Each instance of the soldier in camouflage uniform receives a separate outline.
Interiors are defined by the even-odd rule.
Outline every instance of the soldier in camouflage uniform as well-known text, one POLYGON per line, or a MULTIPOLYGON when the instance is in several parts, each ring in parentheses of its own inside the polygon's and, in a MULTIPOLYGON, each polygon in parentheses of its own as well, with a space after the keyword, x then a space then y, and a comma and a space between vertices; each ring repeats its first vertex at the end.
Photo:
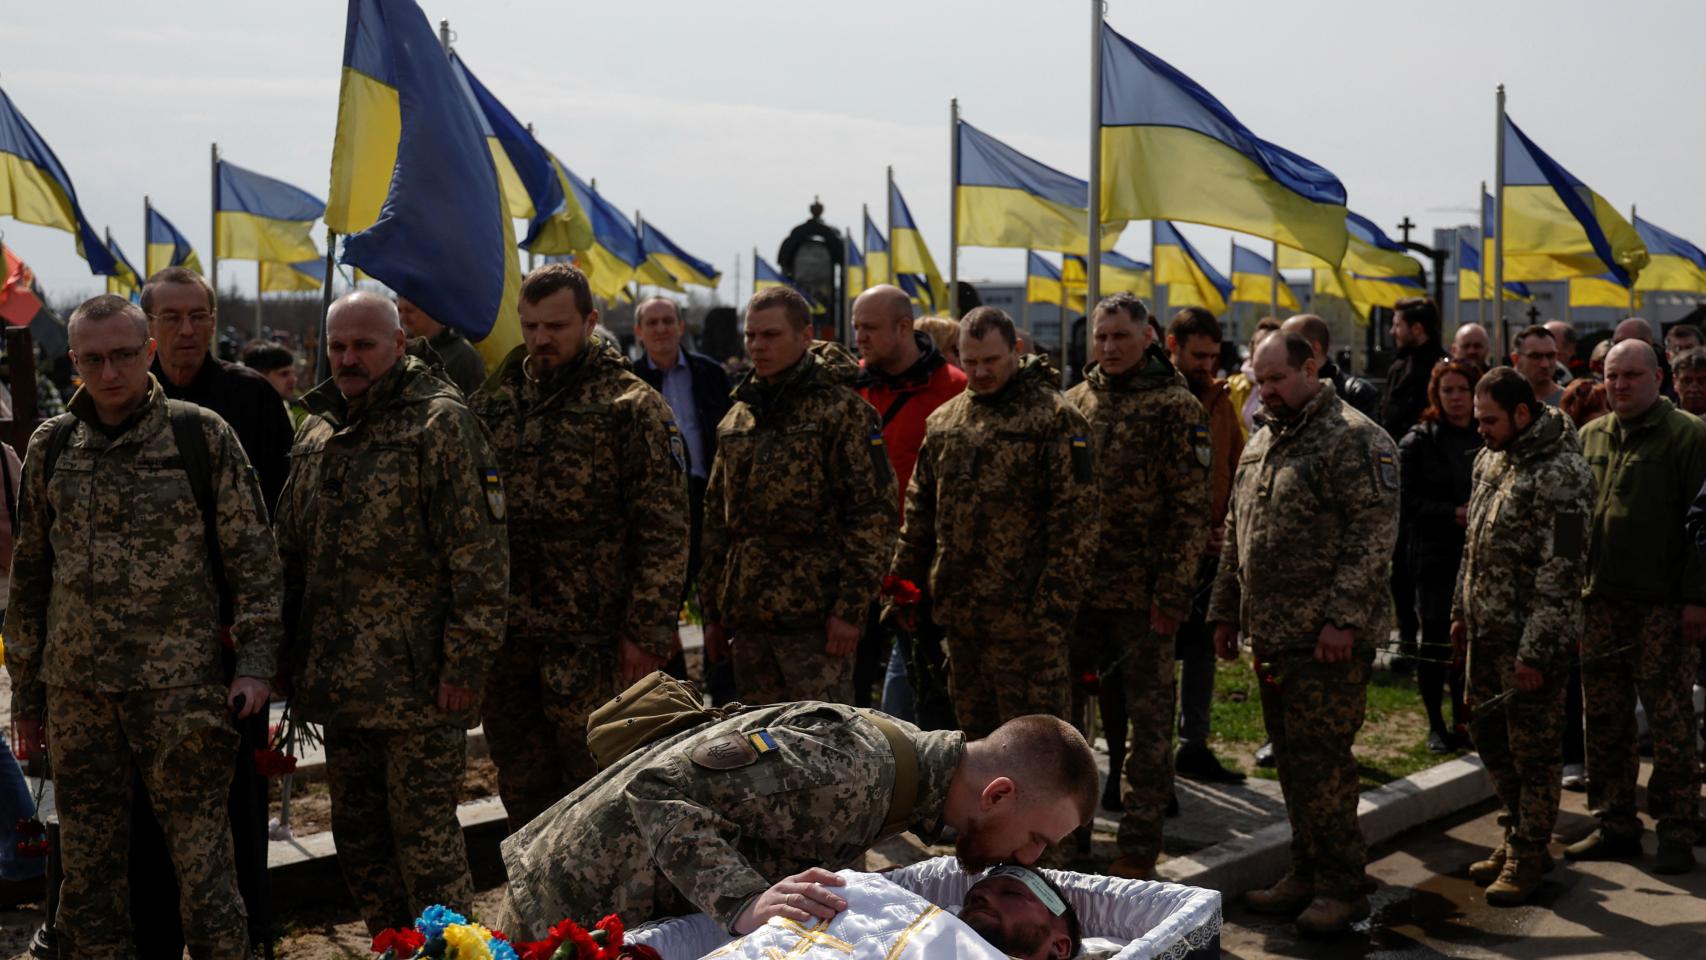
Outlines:
POLYGON ((1328 381, 1320 380, 1312 345, 1297 333, 1278 333, 1263 341, 1253 360, 1267 425, 1252 434, 1238 464, 1223 553, 1208 612, 1220 656, 1235 659, 1239 627, 1252 639, 1265 725, 1274 750, 1292 832, 1290 872, 1274 887, 1246 895, 1252 910, 1295 916, 1299 929, 1307 933, 1339 932, 1370 912, 1364 890, 1365 844, 1356 816, 1359 779, 1351 748, 1364 717, 1375 646, 1389 635, 1391 611, 1387 572, 1398 528, 1398 476, 1395 445, 1384 430, 1340 400, 1328 381))
POLYGON ((951 692, 959 725, 971 737, 986 736, 1008 718, 1038 712, 1067 717, 1069 701, 1069 639, 1096 546, 1100 502, 1086 418, 1059 393, 1057 376, 1038 356, 1019 357, 1012 320, 995 308, 976 308, 962 320, 960 349, 969 389, 932 412, 907 496, 905 524, 891 564, 892 573, 926 589, 948 641, 951 692))
POLYGON ((774 915, 803 922, 831 917, 841 907, 814 866, 838 869, 856 861, 871 845, 906 828, 929 843, 951 826, 961 863, 973 872, 1006 860, 1028 864, 1092 816, 1098 781, 1093 752, 1078 732, 1057 718, 1023 717, 985 740, 970 742, 958 731, 925 732, 901 721, 887 721, 916 755, 916 797, 894 797, 898 766, 889 739, 865 712, 842 704, 803 702, 759 708, 640 747, 611 765, 502 844, 509 884, 498 926, 513 937, 534 938, 565 917, 583 923, 616 911, 628 925, 698 910, 732 933, 745 934, 774 915))
POLYGON ((276 518, 284 575, 292 707, 300 720, 323 724, 333 834, 344 876, 370 931, 406 925, 427 905, 469 906, 473 890, 456 807, 466 762, 466 729, 476 724, 482 678, 502 640, 508 571, 502 488, 485 431, 452 386, 431 375, 421 361, 409 356, 393 303, 371 293, 352 293, 335 303, 327 318, 327 339, 334 377, 304 397, 311 414, 297 434, 291 472, 276 518))
POLYGON ((487 677, 482 719, 512 833, 596 772, 585 738, 588 715, 623 687, 662 667, 672 651, 689 542, 681 437, 663 397, 636 376, 613 343, 591 333, 598 318, 584 274, 570 264, 550 264, 530 273, 521 289, 520 324, 526 342, 514 350, 469 405, 490 429, 503 477, 510 528, 510 598, 505 643, 487 677))
POLYGON ((242 698, 241 718, 265 711, 281 637, 279 615, 280 569, 258 482, 233 431, 211 411, 188 406, 205 439, 215 520, 212 525, 233 607, 237 678, 227 687, 222 681, 220 599, 203 515, 177 441, 168 399, 148 370, 155 348, 141 310, 121 298, 103 295, 81 305, 69 320, 70 356, 85 380, 64 416, 44 423, 31 438, 24 467, 5 637, 13 691, 14 741, 24 757, 39 751, 44 731, 55 777, 64 877, 57 914, 60 943, 67 956, 125 956, 132 952, 127 892, 132 774, 138 770, 166 836, 183 893, 179 907, 190 953, 198 958, 245 958, 249 946, 225 804, 239 741, 228 712, 242 698), (48 477, 49 444, 56 434, 64 438, 48 477))
POLYGON ((851 702, 853 659, 868 606, 875 600, 896 532, 895 482, 875 410, 852 389, 860 367, 839 344, 811 342, 809 305, 796 291, 780 286, 757 292, 746 305, 745 342, 754 370, 734 388, 733 405, 718 427, 717 451, 706 493, 700 590, 708 655, 717 660, 726 653, 725 630, 731 631, 738 698, 747 705, 807 699, 851 702))
POLYGON ((1476 457, 1465 545, 1451 613, 1454 647, 1467 650, 1468 702, 1474 709, 1471 734, 1501 802, 1505 841, 1489 858, 1470 866, 1471 877, 1488 886, 1488 901, 1505 905, 1527 901, 1552 863, 1547 848, 1559 806, 1564 705, 1571 660, 1582 631, 1581 591, 1593 481, 1573 429, 1561 412, 1538 401, 1525 378, 1507 366, 1482 377, 1475 392, 1475 414, 1486 446, 1476 457))
POLYGON ((1110 869, 1113 875, 1148 879, 1160 854, 1164 816, 1173 788, 1171 753, 1174 699, 1174 635, 1191 610, 1198 562, 1207 542, 1212 451, 1206 414, 1160 346, 1143 302, 1127 292, 1104 299, 1095 310, 1093 332, 1099 363, 1065 396, 1089 421, 1104 512, 1092 581, 1074 631, 1072 676, 1118 662, 1131 731, 1125 771, 1127 783, 1117 841, 1121 856, 1110 869))

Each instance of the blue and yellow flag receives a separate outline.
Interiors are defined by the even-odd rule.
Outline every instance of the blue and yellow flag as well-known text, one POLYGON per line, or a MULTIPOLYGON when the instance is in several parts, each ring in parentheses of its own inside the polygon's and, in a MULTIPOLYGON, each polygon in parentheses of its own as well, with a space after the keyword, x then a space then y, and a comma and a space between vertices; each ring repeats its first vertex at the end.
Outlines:
POLYGON ((1158 221, 1155 225, 1155 248, 1152 253, 1155 285, 1165 285, 1169 310, 1190 306, 1202 307, 1217 315, 1225 312, 1232 289, 1231 283, 1205 261, 1177 229, 1170 222, 1158 221))
POLYGON ((150 205, 148 209, 145 258, 148 277, 168 267, 181 266, 199 274, 204 272, 198 256, 189 242, 180 231, 155 208, 150 205))
POLYGON ((106 277, 106 292, 127 298, 135 302, 139 300, 143 278, 138 273, 125 256, 113 238, 109 229, 106 233, 105 244, 115 263, 115 271, 106 277))
MULTIPOLYGON (((958 124, 958 168, 955 172, 955 203, 957 207, 957 244, 964 246, 1024 248, 1082 254, 1087 253, 1088 183, 1034 160, 961 120, 958 124)), ((1101 249, 1110 249, 1123 230, 1124 223, 1103 225, 1101 249)))
POLYGON ((869 216, 868 212, 864 215, 866 287, 889 283, 892 274, 889 255, 889 245, 882 232, 878 229, 869 216))
POLYGON ((1636 291, 1669 291, 1706 294, 1706 255, 1699 247, 1636 216, 1634 224, 1650 255, 1650 259, 1637 278, 1636 291))
POLYGON ((0 88, 0 216, 11 216, 24 222, 68 231, 75 236, 78 253, 88 261, 93 274, 111 276, 117 269, 117 262, 83 214, 70 178, 46 143, 18 110, 4 90, 0 88))
MULTIPOLYGON (((1153 274, 1150 265, 1130 258, 1111 250, 1102 251, 1099 288, 1102 297, 1118 292, 1127 292, 1144 299, 1152 299, 1154 295, 1153 274)), ((1087 296, 1087 264, 1084 257, 1069 254, 1064 256, 1060 275, 1062 284, 1069 297, 1069 302, 1083 303, 1087 296)))
MULTIPOLYGON (((341 262, 357 266, 438 320, 476 341, 488 367, 495 367, 521 339, 516 313, 520 281, 510 205, 478 112, 455 74, 431 24, 413 0, 350 0, 327 223, 346 234, 341 262)), ((303 255, 262 258, 289 263, 313 258, 312 247, 303 255)))
POLYGON ((313 224, 325 210, 325 203, 302 189, 220 159, 216 181, 214 237, 215 255, 220 259, 290 262, 313 258, 316 254, 312 237, 313 224))
MULTIPOLYGON (((1458 259, 1458 296, 1461 301, 1480 301, 1483 297, 1482 258, 1467 240, 1461 240, 1458 259)), ((1503 298, 1507 300, 1532 301, 1533 294, 1525 284, 1506 280, 1503 298)))
MULTIPOLYGON (((1062 280, 1062 271, 1036 252, 1030 252, 1027 258, 1026 301, 1030 303, 1043 303, 1064 306, 1068 305, 1062 280)), ((1082 296, 1077 301, 1082 304, 1082 296)))
MULTIPOLYGON (((917 305, 924 314, 929 315, 937 313, 937 305, 933 298, 928 279, 922 274, 899 274, 896 278, 897 286, 906 293, 912 302, 917 305)), ((946 305, 942 304, 942 309, 946 310, 946 305)))
POLYGON ((266 262, 260 263, 259 284, 261 292, 317 292, 323 289, 325 278, 325 263, 322 258, 289 264, 266 262))
POLYGON ((845 291, 848 296, 856 296, 868 288, 864 258, 856 242, 849 236, 845 244, 844 283, 845 291))
POLYGON ((576 264, 586 273, 593 294, 612 300, 620 296, 646 259, 632 223, 613 205, 566 167, 562 167, 578 206, 587 213, 592 232, 591 243, 582 250, 575 251, 576 264))
MULTIPOLYGON (((1272 262, 1259 254, 1234 243, 1232 247, 1231 278, 1233 289, 1230 301, 1236 303, 1271 304, 1276 284, 1272 274, 1272 262)), ((1277 294, 1279 306, 1296 312, 1301 312, 1301 306, 1287 283, 1282 278, 1277 281, 1277 294)))
POLYGON ((1503 232, 1504 279, 1539 280, 1593 277, 1609 272, 1618 282, 1626 283, 1647 264, 1650 255, 1635 228, 1605 200, 1549 157, 1506 116, 1504 122, 1504 210, 1498 226, 1503 232))
POLYGON ((646 256, 649 263, 654 264, 679 283, 715 288, 721 276, 714 266, 689 254, 651 224, 641 218, 640 225, 640 239, 642 251, 646 256))
MULTIPOLYGON (((1423 274, 1423 266, 1400 245, 1391 239, 1373 222, 1355 212, 1346 212, 1347 247, 1338 269, 1345 272, 1374 277, 1403 277, 1420 278, 1423 274)), ((1279 256, 1280 269, 1310 269, 1331 268, 1332 264, 1312 254, 1281 245, 1279 256)))
POLYGON ((892 218, 889 245, 893 268, 896 273, 918 273, 926 278, 932 302, 945 310, 948 302, 948 292, 938 269, 898 187, 891 182, 890 210, 892 218))
MULTIPOLYGON (((1568 280, 1568 296, 1570 307, 1606 307, 1624 310, 1631 309, 1631 291, 1629 286, 1609 272, 1595 277, 1573 277, 1568 280)), ((1640 309, 1643 299, 1640 293, 1635 293, 1632 307, 1640 309)))
POLYGON ((1346 190, 1337 178, 1319 165, 1254 135, 1205 89, 1157 57, 1104 25, 1102 34, 1101 131, 1101 222, 1168 219, 1206 224, 1273 240, 1314 254, 1337 266, 1345 250, 1346 190))

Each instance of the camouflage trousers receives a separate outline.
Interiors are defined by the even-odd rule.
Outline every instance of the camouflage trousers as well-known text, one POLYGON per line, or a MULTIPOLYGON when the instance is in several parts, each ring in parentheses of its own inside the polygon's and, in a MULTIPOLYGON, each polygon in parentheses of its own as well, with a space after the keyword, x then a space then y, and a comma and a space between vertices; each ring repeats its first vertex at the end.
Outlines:
POLYGON ((1502 806, 1500 821, 1512 843, 1535 851, 1548 845, 1560 806, 1564 705, 1569 671, 1560 665, 1547 670, 1543 687, 1529 693, 1518 690, 1515 677, 1517 647, 1512 643, 1471 638, 1468 655, 1466 704, 1472 709, 1471 736, 1502 806))
POLYGON ((1129 744, 1124 771, 1126 784, 1116 843, 1121 854, 1144 863, 1154 864, 1162 851, 1164 815, 1173 790, 1174 779, 1171 752, 1173 731, 1175 638, 1155 635, 1149 628, 1149 611, 1084 611, 1078 616, 1072 648, 1072 676, 1099 670, 1117 661, 1129 720, 1129 744))
POLYGON ((1646 713, 1653 740, 1652 774, 1647 787, 1648 808, 1661 838, 1692 839, 1699 810, 1699 776, 1695 750, 1691 689, 1700 651, 1681 637, 1681 606, 1597 600, 1587 601, 1581 650, 1589 808, 1607 830, 1622 835, 1638 834, 1641 828, 1637 814, 1636 790, 1639 767, 1635 705, 1637 693, 1646 713))
POLYGON ((748 706, 810 700, 851 704, 853 700, 854 655, 832 656, 826 652, 827 636, 823 628, 789 632, 742 629, 733 632, 731 643, 737 700, 748 706))
POLYGON ((474 895, 463 835, 455 812, 466 767, 467 732, 455 724, 445 723, 423 728, 399 730, 326 726, 324 733, 327 778, 330 790, 333 839, 346 883, 370 932, 409 926, 424 908, 439 903, 466 914, 474 895))
POLYGON ((1068 634, 1040 625, 1036 633, 1023 637, 995 637, 959 631, 951 627, 946 630, 949 665, 949 686, 958 723, 969 741, 987 736, 1004 722, 1028 714, 1047 714, 1069 720, 1070 691, 1068 634))
POLYGON ((616 642, 612 637, 578 637, 547 641, 513 635, 507 637, 488 673, 483 690, 482 721, 490 753, 498 771, 499 790, 507 815, 509 833, 515 832, 597 772, 586 742, 586 723, 591 713, 618 693, 616 642))
POLYGON ((1317 663, 1310 648, 1265 653, 1257 646, 1260 697, 1266 733, 1271 740, 1292 834, 1291 847, 1292 873, 1314 885, 1318 894, 1346 899, 1362 896, 1367 848, 1357 818, 1359 778, 1352 748, 1366 712, 1366 687, 1372 671, 1372 648, 1358 649, 1351 661, 1334 664, 1317 663))
POLYGON ((63 957, 116 958, 134 956, 128 901, 128 871, 133 771, 140 774, 165 837, 183 894, 178 905, 190 954, 196 958, 246 958, 249 938, 235 870, 227 797, 235 765, 238 735, 227 716, 223 685, 194 686, 110 694, 55 686, 48 690, 46 724, 60 823, 60 854, 63 870, 57 925, 63 957))

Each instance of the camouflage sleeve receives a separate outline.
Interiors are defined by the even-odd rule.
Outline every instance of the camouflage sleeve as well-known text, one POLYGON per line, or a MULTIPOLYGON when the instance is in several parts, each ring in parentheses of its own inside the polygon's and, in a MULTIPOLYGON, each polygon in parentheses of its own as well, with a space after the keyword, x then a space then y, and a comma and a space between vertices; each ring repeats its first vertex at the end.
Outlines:
MULTIPOLYGON (((1706 429, 1697 423, 1692 423, 1690 442, 1685 446, 1678 465, 1680 472, 1679 485, 1685 498, 1706 486, 1706 429)), ((1685 551, 1686 557, 1683 568, 1681 581, 1683 601, 1688 604, 1706 605, 1706 558, 1694 551, 1685 551)))
POLYGON ((719 452, 713 457, 707 480, 700 537, 701 565, 696 578, 697 586, 696 591, 701 613, 705 623, 714 624, 721 622, 720 602, 729 545, 724 504, 726 495, 725 460, 719 445, 719 452))
POLYGON ((39 677, 47 627, 47 616, 53 580, 52 558, 49 540, 47 492, 40 464, 51 428, 51 420, 36 429, 27 446, 22 468, 17 507, 18 520, 10 578, 10 597, 4 623, 5 663, 12 685, 12 714, 16 719, 45 720, 46 688, 39 677))
POLYGON ((929 572, 936 550, 935 522, 937 489, 934 463, 938 442, 927 430, 906 492, 904 523, 894 549, 890 570, 892 574, 923 589, 927 588, 929 572))
POLYGON ((1206 617, 1208 623, 1224 622, 1241 626, 1241 590, 1237 533, 1238 527, 1239 499, 1235 482, 1224 523, 1224 535, 1206 617))
POLYGON ((1043 526, 1047 533, 1047 542, 1042 545, 1043 566, 1031 604, 1032 618, 1069 631, 1076 616, 1098 545, 1100 517, 1100 494, 1090 444, 1090 423, 1076 408, 1062 400, 1055 422, 1057 431, 1046 466, 1051 497, 1043 526))
POLYGON ((633 423, 622 431, 621 484, 627 545, 624 555, 629 581, 628 607, 624 620, 629 638, 648 653, 668 658, 679 616, 682 585, 685 577, 690 533, 683 441, 667 405, 658 393, 647 386, 630 408, 633 423))
POLYGON ((1533 588, 1527 601, 1529 612, 1517 650, 1520 661, 1541 668, 1560 662, 1573 651, 1582 631, 1582 591, 1585 579, 1587 536, 1592 507, 1593 479, 1584 459, 1572 452, 1559 458, 1530 488, 1534 498, 1519 515, 1527 518, 1522 526, 1526 541, 1516 556, 1534 565, 1533 588))
MULTIPOLYGON (((291 649, 296 640, 301 604, 304 596, 306 576, 300 530, 302 485, 297 458, 293 455, 290 459, 290 469, 274 510, 273 533, 280 562, 282 583, 281 620, 283 631, 283 644, 280 655, 286 670, 292 667, 291 649)), ((309 416, 298 426, 296 436, 299 441, 314 423, 319 422, 317 417, 309 416)))
POLYGON ((1199 562, 1205 550, 1211 504, 1210 466, 1212 462, 1212 446, 1207 415, 1194 399, 1177 407, 1176 421, 1165 428, 1172 448, 1159 460, 1158 489, 1166 525, 1156 549, 1152 603, 1166 614, 1183 622, 1189 618, 1196 587, 1199 562))
MULTIPOLYGON (((1465 572, 1470 549, 1470 538, 1466 538, 1463 555, 1459 559, 1452 597, 1450 620, 1454 622, 1465 620, 1467 603, 1465 572)), ((1485 459, 1488 453, 1484 448, 1476 454, 1472 467, 1471 492, 1471 511, 1473 510, 1475 491, 1479 490, 1484 470, 1485 459)), ((1468 519, 1468 528, 1473 531, 1475 523, 1475 515, 1471 512, 1468 519)))
MULTIPOLYGON (((627 788, 626 799, 637 831, 644 837, 657 867, 684 896, 726 931, 750 898, 770 887, 772 883, 745 859, 730 839, 740 837, 740 828, 721 813, 696 797, 690 785, 694 772, 690 761, 678 754, 673 754, 637 775, 627 788)), ((739 780, 743 770, 731 770, 724 779, 730 781, 739 780)), ((731 782, 727 790, 738 790, 740 784, 731 782)))
POLYGON ((895 544, 898 524, 895 508, 895 478, 881 431, 880 419, 871 405, 852 393, 831 439, 830 462, 831 496, 840 516, 842 567, 838 581, 839 587, 831 614, 849 623, 863 626, 869 606, 876 599, 895 544))
POLYGON ((224 575, 231 596, 237 675, 272 681, 276 672, 283 639, 280 605, 283 597, 282 574, 266 503, 257 475, 231 427, 216 417, 204 417, 202 422, 213 461, 216 532, 224 575))
POLYGON ((1340 542, 1326 546, 1337 555, 1332 582, 1325 588, 1328 600, 1324 618, 1340 628, 1355 630, 1359 643, 1384 642, 1384 621, 1374 610, 1388 611, 1390 604, 1389 570, 1398 530, 1398 471, 1395 444, 1382 430, 1352 430, 1332 461, 1332 494, 1343 517, 1340 542))
POLYGON ((439 681, 479 690, 489 660, 496 654, 504 635, 509 578, 507 541, 501 485, 494 454, 482 423, 461 403, 443 402, 428 424, 424 464, 428 530, 450 574, 450 595, 443 640, 443 670, 439 681))

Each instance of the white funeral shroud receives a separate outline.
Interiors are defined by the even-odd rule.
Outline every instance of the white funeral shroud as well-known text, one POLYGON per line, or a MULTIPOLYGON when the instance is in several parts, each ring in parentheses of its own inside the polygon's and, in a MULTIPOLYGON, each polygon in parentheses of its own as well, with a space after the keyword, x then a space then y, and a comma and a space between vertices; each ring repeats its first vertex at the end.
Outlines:
MULTIPOLYGON (((882 874, 839 871, 848 883, 838 890, 850 907, 826 923, 801 924, 777 919, 741 939, 733 939, 702 913, 643 926, 631 931, 627 941, 652 947, 665 960, 773 960, 778 957, 901 960, 1001 960, 1005 957, 954 916, 976 877, 965 875, 952 857, 941 857, 882 874)), ((1080 955, 1123 960, 1179 960, 1195 949, 1216 945, 1220 927, 1220 895, 1213 891, 1172 884, 1130 880, 1049 870, 1043 872, 1060 887, 1080 917, 1085 941, 1080 955)))

